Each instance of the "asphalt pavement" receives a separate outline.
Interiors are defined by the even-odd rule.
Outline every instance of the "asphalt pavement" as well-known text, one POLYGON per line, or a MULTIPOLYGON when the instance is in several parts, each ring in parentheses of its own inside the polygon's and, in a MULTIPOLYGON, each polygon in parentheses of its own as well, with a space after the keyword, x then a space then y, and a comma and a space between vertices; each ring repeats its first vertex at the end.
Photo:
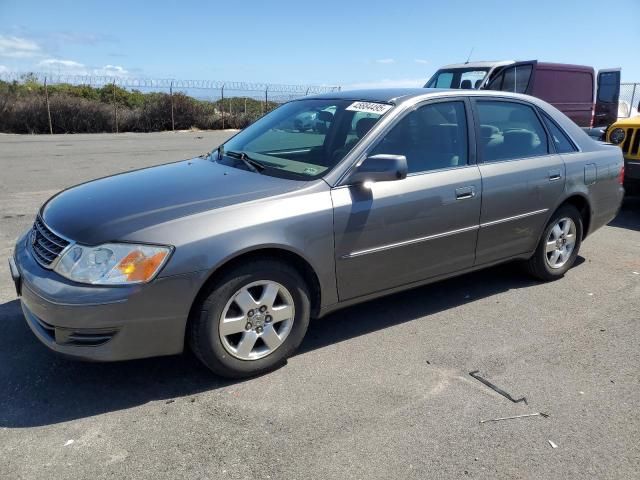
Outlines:
POLYGON ((640 466, 640 199, 627 199, 619 216, 584 242, 576 266, 562 279, 545 285, 532 280, 515 264, 500 266, 352 307, 313 322, 300 350, 285 367, 261 377, 238 382, 216 378, 190 355, 109 364, 81 363, 55 356, 37 341, 24 322, 4 258, 10 255, 15 238, 32 224, 37 208, 58 190, 97 177, 198 155, 216 147, 231 132, 181 132, 148 134, 30 136, 0 135, 0 478, 5 479, 348 479, 509 478, 544 479, 569 478, 636 479, 640 466), (514 403, 468 374, 478 369, 481 376, 522 402, 514 403), (485 423, 481 420, 535 412, 550 414, 485 423))

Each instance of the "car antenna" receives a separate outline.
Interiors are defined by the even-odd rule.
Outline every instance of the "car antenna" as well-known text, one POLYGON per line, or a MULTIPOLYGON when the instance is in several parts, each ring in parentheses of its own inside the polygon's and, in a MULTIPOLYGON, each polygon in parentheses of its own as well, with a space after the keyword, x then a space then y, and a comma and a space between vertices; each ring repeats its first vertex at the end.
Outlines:
POLYGON ((468 64, 472 55, 473 51, 474 51, 474 47, 472 47, 470 51, 467 59, 465 63, 466 64, 468 64))

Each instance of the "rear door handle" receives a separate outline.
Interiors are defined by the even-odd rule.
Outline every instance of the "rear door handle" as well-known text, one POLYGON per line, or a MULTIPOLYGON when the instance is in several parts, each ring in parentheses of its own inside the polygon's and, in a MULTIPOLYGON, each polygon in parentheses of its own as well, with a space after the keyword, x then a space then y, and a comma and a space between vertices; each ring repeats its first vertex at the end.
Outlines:
POLYGON ((556 181, 561 179, 562 178, 561 171, 559 170, 553 170, 549 171, 549 181, 556 181))
POLYGON ((464 187, 460 187, 455 190, 456 195, 456 199, 461 200, 465 199, 469 199, 475 197, 475 187, 473 186, 468 186, 464 187))

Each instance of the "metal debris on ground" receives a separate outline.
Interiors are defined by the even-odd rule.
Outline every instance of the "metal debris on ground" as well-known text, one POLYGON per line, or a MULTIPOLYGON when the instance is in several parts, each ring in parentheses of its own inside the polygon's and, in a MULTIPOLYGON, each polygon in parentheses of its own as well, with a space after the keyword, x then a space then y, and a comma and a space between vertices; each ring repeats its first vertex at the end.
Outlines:
POLYGON ((519 399, 514 399, 510 394, 493 384, 487 380, 478 375, 479 370, 469 372, 469 375, 476 379, 509 400, 514 403, 518 403, 523 402, 528 405, 526 398, 527 397, 523 397, 519 399))
POLYGON ((481 419, 479 423, 495 422, 505 420, 523 418, 527 417, 540 416, 544 418, 548 418, 550 415, 546 413, 542 412, 534 412, 536 413, 525 414, 513 416, 497 418, 493 419, 482 420, 481 419))
POLYGON ((548 442, 553 449, 558 448, 557 443, 556 445, 553 441, 549 440, 548 441, 548 442))

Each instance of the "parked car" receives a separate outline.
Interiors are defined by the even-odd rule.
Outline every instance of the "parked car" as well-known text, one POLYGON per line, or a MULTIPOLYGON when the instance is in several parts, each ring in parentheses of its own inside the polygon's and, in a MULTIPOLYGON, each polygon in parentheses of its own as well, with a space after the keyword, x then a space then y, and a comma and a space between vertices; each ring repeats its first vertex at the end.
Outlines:
POLYGON ((620 90, 620 69, 600 70, 597 75, 593 67, 533 61, 522 61, 477 62, 448 65, 438 70, 424 86, 434 88, 485 89, 514 92, 531 95, 546 101, 562 111, 578 125, 585 128, 607 127, 616 121, 620 90))
MULTIPOLYGON (((625 161, 625 167, 624 186, 627 192, 631 194, 640 194, 640 116, 637 116, 629 118, 621 119, 608 128, 605 140, 621 147, 625 161)), ((640 112, 640 103, 637 108, 640 112)))
POLYGON ((592 141, 584 132, 553 106, 532 97, 501 92, 396 89, 340 92, 289 101, 202 157, 103 178, 62 191, 43 204, 32 228, 17 241, 10 265, 26 321, 38 339, 51 349, 75 358, 107 361, 176 354, 187 344, 212 371, 232 378, 254 375, 280 366, 302 342, 310 319, 355 303, 512 260, 522 260, 531 274, 542 280, 557 280, 573 265, 583 240, 615 216, 622 200, 623 155, 618 147, 592 141), (332 108, 335 114, 326 134, 311 135, 281 128, 302 113, 332 108))

